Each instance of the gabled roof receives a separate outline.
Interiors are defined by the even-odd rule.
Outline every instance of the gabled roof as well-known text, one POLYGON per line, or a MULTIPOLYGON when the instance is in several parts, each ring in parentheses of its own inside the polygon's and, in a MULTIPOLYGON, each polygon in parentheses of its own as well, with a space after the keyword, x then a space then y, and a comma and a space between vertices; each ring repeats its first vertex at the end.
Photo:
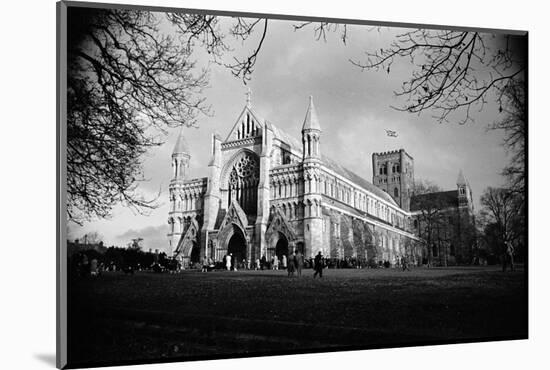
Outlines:
POLYGON ((454 207, 458 207, 458 190, 449 190, 451 191, 446 191, 423 194, 415 195, 411 197, 410 208, 411 212, 419 211, 426 207, 426 205, 431 205, 436 208, 443 209, 454 207))
POLYGON ((247 103, 247 104, 243 109, 235 122, 235 123, 224 141, 230 141, 234 140, 234 134, 239 128, 239 126, 243 121, 247 114, 248 114, 252 117, 253 121, 258 125, 260 129, 263 129, 264 123, 264 119, 260 116, 252 109, 251 105, 247 103))
MULTIPOLYGON (((251 114, 256 122, 263 128, 264 122, 273 132, 275 138, 288 145, 292 150, 300 155, 303 153, 301 141, 286 132, 270 122, 265 121, 256 113, 252 110, 250 102, 248 97, 247 103, 235 123, 225 141, 230 141, 239 124, 247 113, 251 114)), ((354 183, 382 199, 395 206, 398 206, 394 199, 387 193, 374 185, 365 179, 322 154, 321 159, 323 164, 332 171, 354 183)), ((309 104, 302 130, 309 129, 314 129, 321 130, 312 97, 310 96, 309 104)))
POLYGON ((284 143, 289 145, 293 151, 298 152, 302 156, 302 143, 297 139, 293 136, 289 134, 285 131, 274 125, 270 122, 268 122, 268 127, 273 131, 274 137, 284 143))
POLYGON ((367 190, 377 196, 393 205, 398 206, 394 199, 386 192, 379 188, 362 177, 329 158, 323 155, 322 154, 321 159, 323 164, 330 169, 345 178, 367 190))

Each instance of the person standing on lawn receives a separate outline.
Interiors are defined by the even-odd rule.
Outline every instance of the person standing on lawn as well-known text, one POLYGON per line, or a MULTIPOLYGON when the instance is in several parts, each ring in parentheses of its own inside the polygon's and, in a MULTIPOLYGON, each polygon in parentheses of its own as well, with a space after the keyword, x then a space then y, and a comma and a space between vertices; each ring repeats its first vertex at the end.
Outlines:
POLYGON ((301 277, 301 274, 304 262, 302 253, 297 249, 296 248, 294 257, 295 261, 297 276, 297 277, 301 277))
POLYGON ((294 276, 295 266, 295 256, 293 253, 288 260, 288 264, 287 269, 288 273, 288 277, 292 277, 294 276))
POLYGON ((227 255, 226 254, 225 260, 226 264, 226 268, 229 272, 231 269, 231 265, 232 255, 231 253, 227 255))
POLYGON ((315 271, 313 277, 314 279, 318 274, 321 279, 322 277, 322 276, 324 265, 324 261, 321 250, 319 251, 314 260, 314 269, 315 271))

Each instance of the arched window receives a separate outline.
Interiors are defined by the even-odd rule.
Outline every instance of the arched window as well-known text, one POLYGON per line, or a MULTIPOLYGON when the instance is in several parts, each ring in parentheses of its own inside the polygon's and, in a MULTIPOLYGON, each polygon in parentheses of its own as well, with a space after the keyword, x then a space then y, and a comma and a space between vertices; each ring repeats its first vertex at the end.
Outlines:
POLYGON ((399 191, 397 187, 395 188, 394 189, 394 197, 398 197, 399 195, 399 191))
POLYGON ((257 160, 251 153, 244 153, 236 163, 230 173, 229 180, 229 202, 237 201, 241 207, 247 214, 252 215, 256 214, 257 202, 257 186, 259 179, 259 165, 257 160))

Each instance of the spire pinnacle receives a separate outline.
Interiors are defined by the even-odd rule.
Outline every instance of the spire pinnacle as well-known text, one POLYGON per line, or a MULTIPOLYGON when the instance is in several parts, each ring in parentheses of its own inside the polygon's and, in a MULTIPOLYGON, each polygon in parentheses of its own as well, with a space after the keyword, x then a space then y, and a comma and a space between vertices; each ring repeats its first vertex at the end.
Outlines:
POLYGON ((321 131, 321 130, 320 126, 315 107, 313 102, 313 98, 310 94, 309 99, 309 104, 308 108, 302 129, 303 130, 309 129, 313 129, 321 131))
POLYGON ((462 168, 459 172, 457 180, 457 184, 458 186, 463 185, 467 185, 467 182, 463 174, 462 168))
POLYGON ((184 128, 184 126, 182 126, 177 140, 173 151, 173 154, 184 153, 189 154, 189 147, 185 138, 183 134, 184 128))

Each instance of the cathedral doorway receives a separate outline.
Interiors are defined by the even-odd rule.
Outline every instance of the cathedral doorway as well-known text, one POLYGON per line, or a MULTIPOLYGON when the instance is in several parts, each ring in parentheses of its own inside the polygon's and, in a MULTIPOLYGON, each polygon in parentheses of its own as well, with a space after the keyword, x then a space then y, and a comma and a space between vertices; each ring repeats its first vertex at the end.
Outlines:
POLYGON ((200 262, 200 248, 199 244, 195 241, 193 241, 193 244, 190 255, 190 260, 191 264, 194 264, 200 262))
POLYGON ((240 230, 236 226, 232 226, 234 227, 234 232, 229 241, 227 249, 227 253, 232 255, 235 260, 239 263, 242 263, 243 259, 247 258, 246 252, 247 252, 246 244, 246 240, 244 236, 240 230))
POLYGON ((275 249, 275 253, 279 260, 282 260, 283 255, 286 255, 288 258, 289 252, 289 246, 287 238, 281 233, 279 233, 279 238, 276 245, 275 249))

